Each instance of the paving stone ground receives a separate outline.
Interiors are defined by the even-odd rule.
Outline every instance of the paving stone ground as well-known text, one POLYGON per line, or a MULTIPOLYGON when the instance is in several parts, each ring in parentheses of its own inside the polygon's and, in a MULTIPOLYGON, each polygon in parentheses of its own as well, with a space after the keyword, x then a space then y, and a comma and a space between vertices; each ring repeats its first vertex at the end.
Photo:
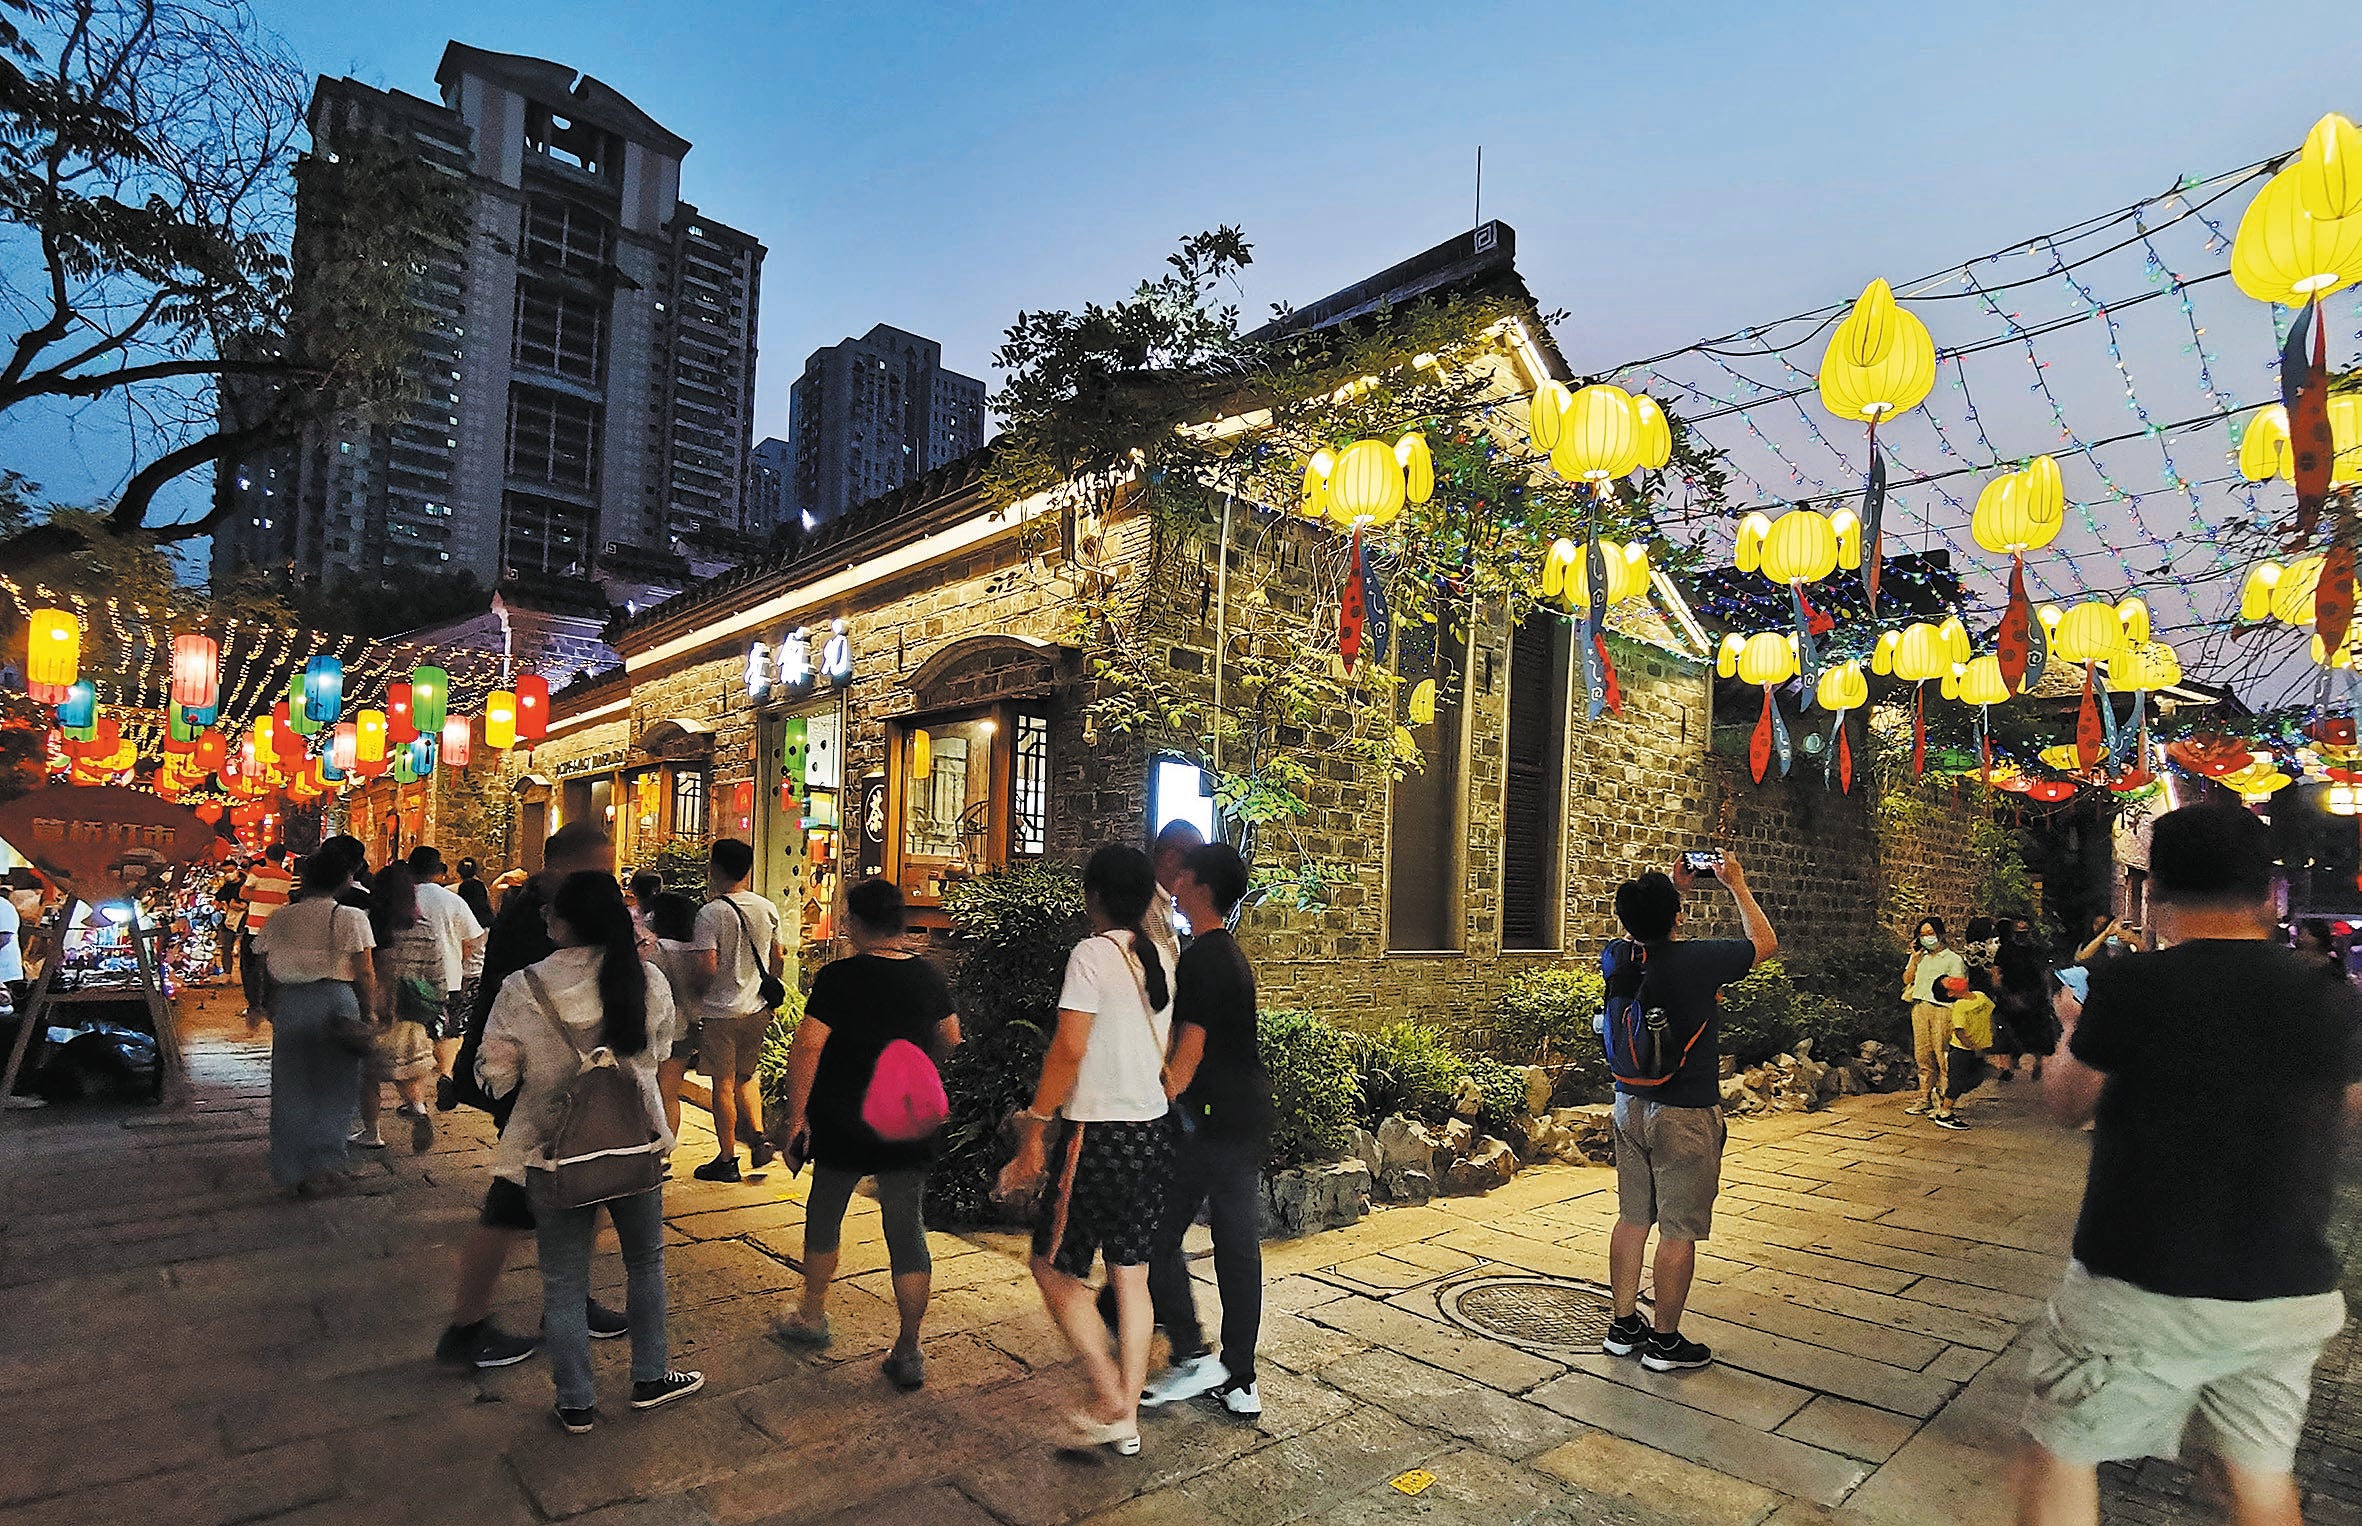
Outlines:
MULTIPOLYGON (((1852 1098, 1830 1112, 1735 1123, 1722 1198, 1685 1329, 1716 1346, 1716 1367, 1665 1377, 1573 1344, 1496 1340, 1449 1317, 1469 1281, 1507 1276, 1600 1281, 1615 1203, 1609 1170, 1532 1169, 1489 1196, 1379 1212, 1351 1229, 1267 1246, 1266 1415, 1250 1424, 1202 1403, 1149 1418, 1139 1459, 1075 1456, 1049 1440, 1077 1385, 1010 1234, 938 1234, 928 1387, 898 1395, 876 1370, 894 1323, 874 1206, 857 1198, 833 1309, 838 1343, 822 1357, 781 1349, 764 1332, 799 1283, 801 1186, 776 1173, 734 1187, 679 1180, 667 1186, 669 1316, 677 1363, 707 1373, 703 1395, 647 1416, 623 1408, 624 1353, 595 1352, 608 1403, 589 1438, 554 1429, 545 1363, 465 1376, 431 1364, 452 1262, 487 1180, 489 1127, 473 1113, 449 1114, 435 1151, 374 1156, 354 1192, 308 1203, 275 1197, 264 1169, 268 1054, 210 993, 188 1003, 192 1082, 183 1108, 0 1114, 0 1524, 168 1519, 174 1526, 401 1521, 677 1526, 804 1522, 1042 1526, 1071 1522, 1577 1523, 1977 1523, 2006 1521, 2021 1331, 2061 1272, 2088 1146, 2040 1120, 2025 1082, 1970 1099, 1971 1133, 1946 1134, 1900 1114, 1901 1098, 1852 1098), (1416 1469, 1434 1481, 1414 1496, 1392 1485, 1416 1469)), ((2362 1521, 2362 1350, 2349 1330, 2325 1357, 2302 1467, 2313 1521, 2362 1521)), ((2107 1474, 2109 1520, 2171 1522, 2209 1518, 2188 1472, 2155 1462, 2107 1474)), ((500 1317, 514 1328, 537 1318, 539 1278, 527 1259, 503 1278, 500 1317)), ((704 1159, 712 1138, 693 1110, 680 1162, 704 1159)), ((2362 1240, 2362 1187, 2354 1187, 2340 1235, 2362 1240)), ((620 1304, 619 1267, 606 1256, 602 1282, 620 1304)))

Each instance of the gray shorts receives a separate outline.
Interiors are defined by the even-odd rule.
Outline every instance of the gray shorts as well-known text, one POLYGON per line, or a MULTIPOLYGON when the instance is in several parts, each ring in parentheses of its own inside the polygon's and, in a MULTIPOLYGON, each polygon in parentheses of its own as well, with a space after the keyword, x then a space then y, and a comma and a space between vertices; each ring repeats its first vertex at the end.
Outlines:
POLYGON ((1695 1241, 1709 1239, 1723 1147, 1728 1134, 1721 1107, 1669 1107, 1620 1093, 1614 1099, 1613 1125, 1620 1219, 1638 1226, 1656 1225, 1663 1237, 1695 1241))
POLYGON ((2341 1293, 2246 1302, 2172 1297, 2089 1272, 2078 1263, 2072 1265, 2031 1338, 2029 1374, 2032 1389, 2023 1424, 2035 1441, 2066 1462, 2085 1465, 2150 1457, 2175 1459, 2194 1418, 2198 1423, 2193 1442, 2237 1466, 2265 1473, 2290 1473, 2306 1415, 2313 1363, 2346 1319, 2341 1293))

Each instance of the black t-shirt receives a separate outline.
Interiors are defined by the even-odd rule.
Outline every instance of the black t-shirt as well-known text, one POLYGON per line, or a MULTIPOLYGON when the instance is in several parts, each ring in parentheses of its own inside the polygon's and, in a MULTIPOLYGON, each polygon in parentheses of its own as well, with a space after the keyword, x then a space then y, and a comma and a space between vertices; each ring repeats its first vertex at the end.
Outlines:
POLYGON ((1176 976, 1173 1021, 1205 1030, 1204 1054, 1180 1102, 1209 1137, 1251 1139, 1266 1137, 1273 1121, 1270 1088, 1259 1050, 1256 988, 1251 967, 1231 933, 1218 926, 1196 936, 1181 955, 1176 976))
POLYGON ((2090 993, 2069 1048, 2076 1059, 2105 1073, 2074 1254, 2087 1269, 2169 1296, 2248 1301, 2323 1293, 2339 1286, 2339 1265, 2326 1236, 2343 1133, 2343 1089, 2362 1077, 2362 1002, 2353 986, 2285 948, 2264 941, 2204 940, 2115 960, 2091 971, 2090 993))
POLYGON ((832 962, 818 970, 807 1003, 807 1017, 828 1027, 806 1112, 812 1135, 811 1156, 821 1166, 865 1174, 924 1166, 934 1157, 935 1141, 893 1142, 881 1140, 860 1115, 879 1055, 895 1040, 909 1040, 942 1062, 938 1025, 955 1010, 951 995, 940 973, 925 959, 856 954, 832 962))
POLYGON ((1667 941, 1650 945, 1642 997, 1651 1009, 1662 1008, 1667 1014, 1668 1031, 1676 1044, 1687 1043, 1692 1032, 1699 1034, 1674 1078, 1655 1088, 1617 1086, 1619 1091, 1667 1106, 1710 1108, 1721 1103, 1718 993, 1722 986, 1742 978, 1755 966, 1755 948, 1750 940, 1667 941))

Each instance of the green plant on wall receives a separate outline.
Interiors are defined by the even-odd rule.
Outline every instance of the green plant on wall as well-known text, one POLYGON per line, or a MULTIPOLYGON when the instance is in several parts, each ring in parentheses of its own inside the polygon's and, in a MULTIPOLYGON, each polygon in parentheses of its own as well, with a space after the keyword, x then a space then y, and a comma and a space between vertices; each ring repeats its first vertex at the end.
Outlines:
POLYGON ((1430 621, 1460 629, 1527 613, 1549 545, 1596 529, 1616 540, 1651 539, 1660 565, 1679 565, 1687 552, 1652 535, 1654 497, 1678 486, 1691 507, 1720 501, 1724 474, 1674 419, 1674 460, 1608 498, 1557 478, 1533 455, 1509 415, 1489 419, 1517 365, 1515 339, 1545 321, 1515 285, 1377 311, 1348 325, 1263 339, 1241 332, 1238 307, 1222 300, 1253 253, 1236 227, 1186 238, 1163 274, 1114 304, 1019 314, 995 360, 1009 380, 995 402, 1006 423, 986 482, 987 497, 1005 511, 1028 514, 1028 545, 1057 561, 1073 584, 1076 635, 1099 682, 1092 723, 1190 754, 1213 775, 1216 799, 1255 872, 1255 897, 1316 907, 1355 869, 1311 851, 1300 834, 1317 780, 1398 776, 1419 757, 1387 663, 1364 659, 1348 672, 1338 654, 1338 610, 1353 567, 1347 539, 1288 518, 1313 452, 1420 430, 1434 454, 1434 495, 1363 535, 1397 635, 1430 621), (1176 635, 1202 630, 1215 650, 1203 673, 1178 673, 1169 659, 1176 635), (1145 529, 1112 525, 1118 510, 1140 510, 1145 529), (1252 428, 1211 427, 1256 414, 1252 428), (1215 584, 1230 595, 1215 613, 1215 584))

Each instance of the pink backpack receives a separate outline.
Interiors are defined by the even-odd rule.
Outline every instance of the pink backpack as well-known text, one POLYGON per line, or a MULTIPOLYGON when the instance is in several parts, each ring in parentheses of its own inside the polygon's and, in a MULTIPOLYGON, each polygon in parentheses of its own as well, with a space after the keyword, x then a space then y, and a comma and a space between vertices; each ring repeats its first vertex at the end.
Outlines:
POLYGON ((862 1106, 862 1121, 884 1141, 908 1144, 928 1138, 948 1120, 949 1104, 940 1074, 926 1052, 909 1040, 895 1040, 884 1049, 877 1060, 862 1106))

